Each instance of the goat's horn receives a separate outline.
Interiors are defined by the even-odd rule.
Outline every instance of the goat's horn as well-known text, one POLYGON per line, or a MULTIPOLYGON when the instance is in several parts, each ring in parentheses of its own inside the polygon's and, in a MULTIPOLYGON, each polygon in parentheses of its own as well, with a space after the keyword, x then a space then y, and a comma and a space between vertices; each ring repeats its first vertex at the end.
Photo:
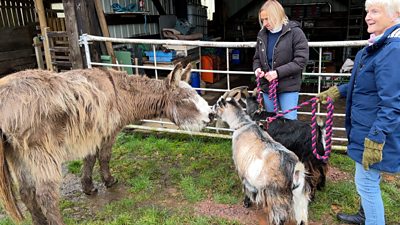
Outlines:
POLYGON ((257 88, 254 88, 252 95, 253 96, 257 96, 257 88))
POLYGON ((236 91, 240 91, 246 98, 249 97, 248 88, 248 86, 238 86, 240 87, 236 87, 231 90, 232 94, 231 96, 235 95, 238 92, 236 91))
POLYGON ((230 95, 230 91, 227 91, 220 97, 225 99, 230 95))
POLYGON ((246 88, 244 88, 243 87, 242 92, 246 98, 249 97, 250 97, 250 95, 248 91, 248 87, 246 85, 246 88))
POLYGON ((224 93, 224 96, 223 94, 222 98, 233 97, 237 94, 239 93, 243 93, 242 92, 243 89, 247 89, 247 86, 239 86, 241 87, 236 87, 224 93))

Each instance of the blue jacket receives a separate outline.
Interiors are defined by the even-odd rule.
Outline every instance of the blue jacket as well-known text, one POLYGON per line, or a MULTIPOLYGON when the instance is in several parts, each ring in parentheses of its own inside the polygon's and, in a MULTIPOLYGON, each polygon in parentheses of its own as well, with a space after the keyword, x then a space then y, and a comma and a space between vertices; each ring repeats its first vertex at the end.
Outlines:
POLYGON ((358 163, 362 163, 362 157, 364 149, 364 140, 366 137, 378 143, 385 143, 383 151, 383 160, 379 163, 371 165, 371 168, 393 173, 400 172, 400 23, 386 30, 381 38, 372 45, 365 47, 357 53, 351 77, 349 83, 341 85, 338 87, 342 97, 346 97, 346 117, 345 124, 348 140, 348 155, 358 163))

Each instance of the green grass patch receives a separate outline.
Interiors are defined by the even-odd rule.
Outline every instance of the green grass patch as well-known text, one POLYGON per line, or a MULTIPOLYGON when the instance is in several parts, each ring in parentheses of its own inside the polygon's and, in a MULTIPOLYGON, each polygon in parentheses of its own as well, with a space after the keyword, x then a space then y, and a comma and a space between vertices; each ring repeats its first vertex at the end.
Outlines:
POLYGON ((81 161, 75 160, 77 161, 72 161, 68 163, 68 171, 73 174, 78 174, 78 176, 81 172, 81 168, 83 164, 82 161, 81 161))

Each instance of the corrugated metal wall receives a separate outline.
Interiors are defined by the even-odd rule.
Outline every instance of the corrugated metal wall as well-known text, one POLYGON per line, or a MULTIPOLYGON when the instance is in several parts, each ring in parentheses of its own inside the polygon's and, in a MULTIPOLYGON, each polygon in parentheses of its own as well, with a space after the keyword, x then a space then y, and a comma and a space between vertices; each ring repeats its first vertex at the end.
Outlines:
MULTIPOLYGON (((158 23, 146 23, 144 24, 139 24, 117 25, 109 25, 109 31, 111 37, 122 38, 133 37, 137 36, 150 35, 155 35, 159 33, 158 23)), ((103 9, 105 13, 113 13, 113 10, 111 6, 114 3, 118 3, 122 6, 126 6, 129 4, 138 4, 138 0, 133 1, 127 0, 102 0, 103 9)), ((145 4, 144 9, 149 12, 148 16, 149 15, 159 15, 157 10, 151 0, 144 0, 145 4)), ((172 13, 171 10, 172 8, 169 0, 161 0, 160 2, 166 11, 167 14, 172 13)))

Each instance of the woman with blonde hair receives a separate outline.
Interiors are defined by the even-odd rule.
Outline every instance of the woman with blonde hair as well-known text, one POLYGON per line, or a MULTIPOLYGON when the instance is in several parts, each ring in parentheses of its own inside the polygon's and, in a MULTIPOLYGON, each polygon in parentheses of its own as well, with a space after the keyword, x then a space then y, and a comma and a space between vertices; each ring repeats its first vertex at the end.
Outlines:
POLYGON ((342 97, 346 97, 346 117, 345 124, 348 140, 347 153, 349 157, 355 161, 355 182, 357 191, 361 199, 361 204, 359 212, 352 214, 339 213, 337 216, 339 220, 352 224, 379 225, 385 225, 384 208, 380 186, 382 172, 395 173, 400 173, 400 73, 398 68, 400 56, 400 0, 366 0, 365 7, 367 13, 365 19, 368 27, 367 31, 371 34, 370 43, 357 53, 351 77, 349 83, 338 86, 334 86, 318 95, 321 102, 325 103, 328 96, 335 100, 342 97))
MULTIPOLYGON (((267 111, 272 112, 274 108, 273 100, 268 98, 269 83, 274 80, 278 80, 277 95, 277 100, 282 111, 294 108, 298 103, 299 94, 302 78, 302 72, 308 60, 309 54, 308 42, 304 33, 301 29, 299 23, 293 21, 289 21, 281 4, 275 0, 268 0, 262 6, 259 11, 258 16, 261 27, 257 37, 257 43, 255 49, 255 54, 253 58, 253 69, 256 75, 260 80, 261 87, 263 94, 264 104, 267 111)), ((293 111, 285 115, 285 118, 294 120, 297 119, 297 111, 293 111)))

